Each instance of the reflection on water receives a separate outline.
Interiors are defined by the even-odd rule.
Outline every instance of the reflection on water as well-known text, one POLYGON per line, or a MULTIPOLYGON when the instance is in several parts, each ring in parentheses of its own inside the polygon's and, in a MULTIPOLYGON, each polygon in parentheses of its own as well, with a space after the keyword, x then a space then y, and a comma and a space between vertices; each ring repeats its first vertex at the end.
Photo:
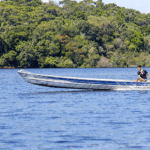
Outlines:
POLYGON ((83 90, 85 89, 81 90, 72 90, 66 91, 68 90, 64 91, 57 91, 57 89, 56 87, 56 91, 40 92, 36 92, 32 93, 33 92, 25 93, 18 93, 22 95, 23 95, 27 94, 25 95, 29 95, 36 94, 34 95, 39 94, 57 94, 64 93, 62 94, 69 93, 76 93, 89 92, 100 92, 111 91, 109 90, 97 90, 87 89, 83 90))
MULTIPOLYGON (((68 90, 70 91, 55 91, 41 92, 37 92, 31 93, 33 92, 27 93, 22 93, 25 94, 53 94, 66 93, 73 93, 86 92, 91 92, 94 90, 68 90)), ((57 88, 55 89, 57 90, 57 88)))
MULTIPOLYGON (((38 149, 45 150, 53 149, 60 150, 64 149, 75 150, 92 150, 99 149, 97 150, 128 149, 135 150, 133 149, 150 150, 150 137, 149 139, 150 132, 149 128, 150 120, 150 99, 149 97, 150 91, 104 91, 82 90, 77 90, 50 88, 38 86, 27 83, 17 74, 17 70, 9 70, 0 71, 0 77, 2 78, 0 81, 0 92, 1 90, 0 99, 0 149, 11 150, 34 150, 38 149)), ((115 69, 108 69, 102 68, 104 69, 26 69, 31 72, 47 74, 52 74, 74 76, 91 77, 100 77, 102 74, 106 74, 108 78, 111 78, 110 73, 116 75, 112 78, 136 78, 136 75, 132 77, 126 76, 124 72, 131 72, 132 75, 136 70, 128 68, 124 69, 123 68, 115 69)), ((104 75, 103 78, 107 78, 104 75)))

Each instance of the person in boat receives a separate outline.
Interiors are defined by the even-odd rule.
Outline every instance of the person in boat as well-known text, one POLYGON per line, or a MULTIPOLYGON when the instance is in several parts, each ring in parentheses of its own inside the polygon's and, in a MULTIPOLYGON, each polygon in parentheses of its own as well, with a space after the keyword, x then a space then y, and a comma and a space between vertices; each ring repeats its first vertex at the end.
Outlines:
POLYGON ((150 76, 147 71, 142 69, 141 65, 138 65, 137 68, 138 68, 138 72, 137 72, 139 79, 134 80, 137 82, 146 82, 147 80, 147 74, 150 79, 150 76))

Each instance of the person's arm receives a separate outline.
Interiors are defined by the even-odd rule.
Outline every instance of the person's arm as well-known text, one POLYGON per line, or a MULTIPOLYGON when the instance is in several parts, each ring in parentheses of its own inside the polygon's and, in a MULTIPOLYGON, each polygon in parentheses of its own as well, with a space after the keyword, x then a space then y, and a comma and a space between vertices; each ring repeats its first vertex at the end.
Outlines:
MULTIPOLYGON (((140 73, 138 72, 137 74, 140 79, 140 73)), ((136 82, 138 82, 139 79, 135 79, 137 80, 133 80, 136 82)))
POLYGON ((138 75, 139 79, 143 79, 142 78, 140 74, 140 72, 138 72, 138 75))
POLYGON ((140 72, 138 70, 137 74, 140 79, 140 72))

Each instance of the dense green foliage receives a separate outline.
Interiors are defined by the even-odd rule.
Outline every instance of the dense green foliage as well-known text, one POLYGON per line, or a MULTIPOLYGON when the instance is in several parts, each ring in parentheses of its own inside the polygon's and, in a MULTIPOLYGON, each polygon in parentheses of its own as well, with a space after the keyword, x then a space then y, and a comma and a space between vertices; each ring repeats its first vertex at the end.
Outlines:
POLYGON ((0 66, 25 67, 23 68, 38 67, 128 67, 128 66, 140 64, 144 66, 150 66, 150 14, 142 14, 138 11, 117 6, 116 4, 105 4, 100 0, 94 2, 91 0, 84 0, 79 3, 75 1, 67 0, 60 1, 58 5, 51 1, 48 3, 43 3, 39 0, 10 0, 0 1, 0 66))

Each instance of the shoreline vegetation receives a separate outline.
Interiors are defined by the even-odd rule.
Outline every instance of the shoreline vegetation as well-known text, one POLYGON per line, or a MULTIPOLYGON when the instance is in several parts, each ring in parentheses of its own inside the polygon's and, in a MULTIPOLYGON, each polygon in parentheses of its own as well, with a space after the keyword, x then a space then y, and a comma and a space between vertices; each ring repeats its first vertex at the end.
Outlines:
MULTIPOLYGON (((4 66, 0 67, 0 69, 23 69, 25 68, 19 67, 13 67, 7 66, 4 66)), ((103 68, 137 68, 137 66, 136 65, 132 65, 128 67, 100 67, 103 68)), ((98 66, 97 68, 99 68, 98 66)), ((67 68, 67 67, 66 66, 66 68, 67 68)), ((81 68, 81 67, 80 66, 80 68, 81 68)), ((96 67, 95 66, 95 68, 96 68, 96 67)), ((29 68, 28 67, 28 69, 29 69, 29 68)), ((40 69, 40 68, 39 67, 39 69, 40 69)))
POLYGON ((58 5, 55 2, 51 1, 44 3, 40 0, 26 0, 28 1, 20 0, 15 1, 13 0, 5 0, 0 2, 0 68, 106 68, 129 67, 135 67, 140 64, 144 67, 150 67, 150 14, 143 14, 133 9, 127 9, 123 7, 120 7, 113 3, 111 4, 105 4, 100 0, 96 1, 88 0, 84 0, 79 2, 75 1, 67 0, 60 1, 58 5))

